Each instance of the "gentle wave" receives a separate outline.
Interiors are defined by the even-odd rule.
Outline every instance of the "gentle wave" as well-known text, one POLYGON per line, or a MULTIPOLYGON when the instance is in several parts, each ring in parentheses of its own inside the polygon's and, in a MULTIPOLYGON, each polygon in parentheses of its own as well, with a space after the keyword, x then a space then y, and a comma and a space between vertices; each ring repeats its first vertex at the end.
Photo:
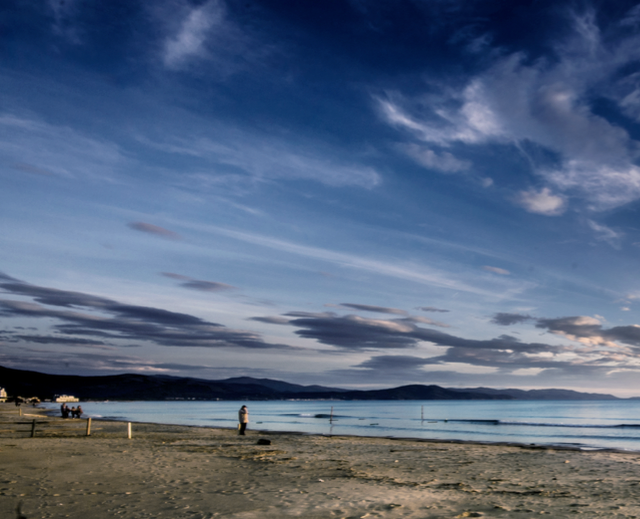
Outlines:
POLYGON ((481 420, 475 419, 425 419, 419 421, 433 423, 452 423, 488 425, 511 426, 536 427, 571 428, 585 428, 608 429, 640 429, 640 424, 588 424, 570 424, 546 422, 524 422, 506 421, 495 419, 481 420))
POLYGON ((334 419, 343 418, 341 419, 355 418, 355 417, 344 415, 321 413, 314 413, 316 414, 308 413, 286 413, 278 415, 283 417, 304 418, 329 419, 334 419))
MULTIPOLYGON (((614 449, 640 452, 640 401, 589 402, 559 401, 509 402, 499 401, 391 401, 256 401, 248 402, 250 410, 250 430, 340 435, 375 436, 450 441, 471 441, 579 448, 583 450, 614 449)), ((82 402, 86 417, 126 421, 228 428, 234 430, 238 417, 239 402, 202 402, 172 401, 165 402, 82 402)), ((49 404, 53 414, 58 407, 54 404, 49 404)))

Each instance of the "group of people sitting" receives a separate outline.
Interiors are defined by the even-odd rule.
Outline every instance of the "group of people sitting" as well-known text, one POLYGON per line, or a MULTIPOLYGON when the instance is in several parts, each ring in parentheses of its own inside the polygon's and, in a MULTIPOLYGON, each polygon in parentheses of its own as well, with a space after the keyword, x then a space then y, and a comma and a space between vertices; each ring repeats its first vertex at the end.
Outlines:
POLYGON ((61 413, 63 418, 68 418, 70 414, 72 419, 73 418, 80 418, 83 413, 83 411, 80 405, 79 404, 77 408, 75 407, 71 408, 71 409, 67 407, 66 403, 63 403, 61 407, 61 413))

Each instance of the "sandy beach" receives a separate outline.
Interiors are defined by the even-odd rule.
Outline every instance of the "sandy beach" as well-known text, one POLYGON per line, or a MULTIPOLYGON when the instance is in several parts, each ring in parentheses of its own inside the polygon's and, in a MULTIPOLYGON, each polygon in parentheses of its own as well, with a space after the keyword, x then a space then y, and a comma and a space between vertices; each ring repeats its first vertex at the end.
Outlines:
POLYGON ((0 404, 0 518, 15 518, 18 503, 27 519, 68 517, 97 519, 110 517, 233 518, 418 518, 422 519, 475 517, 522 518, 545 515, 553 517, 640 517, 640 453, 570 451, 502 445, 486 445, 336 436, 332 437, 258 432, 250 428, 244 438, 232 430, 133 423, 131 440, 127 438, 127 425, 121 422, 93 421, 91 435, 86 437, 86 420, 64 420, 45 416, 43 411, 24 405, 22 418, 14 404, 0 404), (49 422, 36 425, 36 436, 31 438, 30 420, 49 422), (258 445, 258 439, 270 440, 271 445, 258 445))

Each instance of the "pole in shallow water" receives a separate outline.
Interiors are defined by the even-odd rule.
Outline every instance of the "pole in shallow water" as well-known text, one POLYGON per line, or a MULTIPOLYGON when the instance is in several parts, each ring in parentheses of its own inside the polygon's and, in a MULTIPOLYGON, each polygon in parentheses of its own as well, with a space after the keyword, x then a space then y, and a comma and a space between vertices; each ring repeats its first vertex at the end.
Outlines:
POLYGON ((334 409, 332 405, 331 409, 330 418, 330 423, 334 422, 333 421, 333 411, 334 409))

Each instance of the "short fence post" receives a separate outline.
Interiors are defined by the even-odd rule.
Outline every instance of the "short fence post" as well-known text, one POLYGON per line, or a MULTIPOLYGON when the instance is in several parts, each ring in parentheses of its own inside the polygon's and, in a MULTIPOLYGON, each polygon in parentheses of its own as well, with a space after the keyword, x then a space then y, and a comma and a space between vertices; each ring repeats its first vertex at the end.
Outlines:
POLYGON ((91 432, 91 418, 90 416, 87 420, 86 436, 90 436, 91 432))
POLYGON ((22 408, 19 408, 19 416, 22 416, 23 415, 22 410, 22 408))
POLYGON ((35 437, 36 420, 35 418, 32 422, 31 436, 32 438, 35 437))
POLYGON ((128 422, 127 427, 127 431, 128 439, 131 439, 132 437, 131 426, 131 422, 128 422))

